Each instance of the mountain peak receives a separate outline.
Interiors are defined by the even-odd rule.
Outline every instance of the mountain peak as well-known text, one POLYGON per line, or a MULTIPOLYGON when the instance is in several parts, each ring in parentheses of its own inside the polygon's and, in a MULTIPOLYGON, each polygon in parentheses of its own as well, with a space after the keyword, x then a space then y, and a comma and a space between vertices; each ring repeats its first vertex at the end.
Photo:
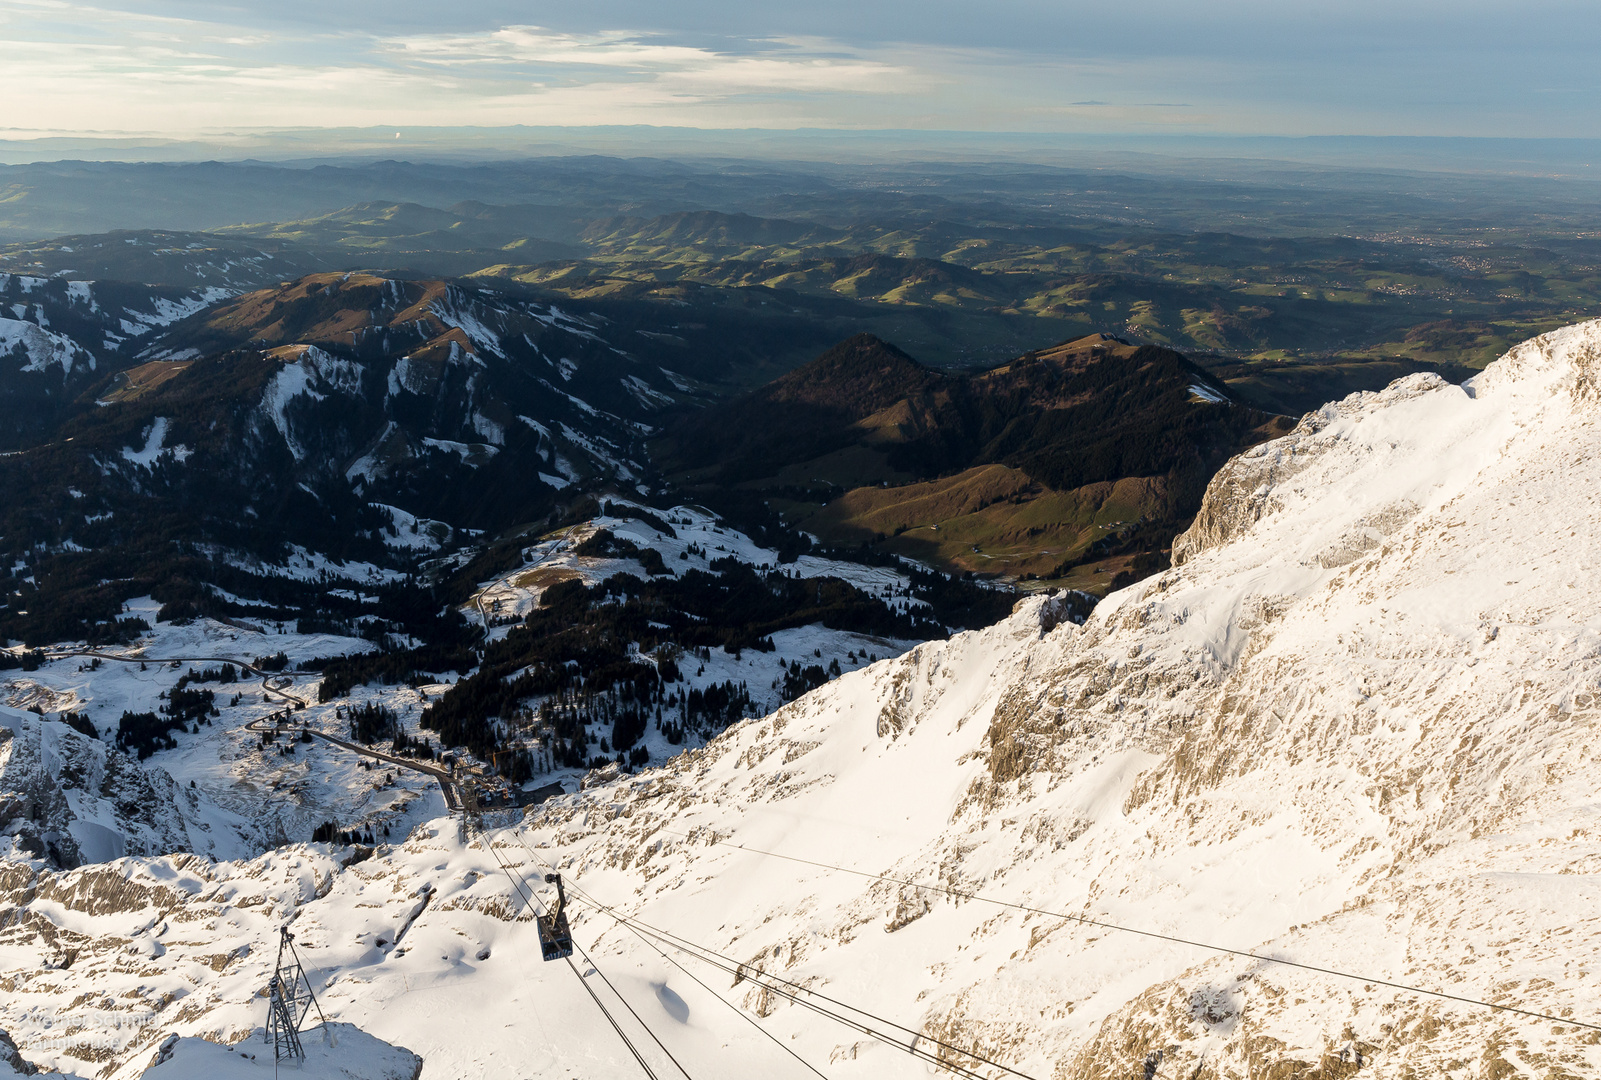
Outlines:
POLYGON ((839 408, 861 419, 946 378, 915 360, 894 345, 866 332, 843 340, 812 361, 779 378, 757 394, 766 401, 811 404, 839 408))

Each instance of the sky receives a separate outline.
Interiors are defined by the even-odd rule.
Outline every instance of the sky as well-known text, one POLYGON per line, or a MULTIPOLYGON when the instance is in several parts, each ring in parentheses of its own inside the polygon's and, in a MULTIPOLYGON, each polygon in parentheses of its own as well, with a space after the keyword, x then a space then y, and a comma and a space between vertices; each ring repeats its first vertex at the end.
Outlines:
POLYGON ((962 0, 587 0, 583 1, 293 0, 233 4, 192 0, 0 0, 0 139, 123 133, 182 138, 240 130, 324 127, 647 125, 722 128, 914 129, 993 132, 1601 137, 1601 23, 1592 0, 1271 0, 962 0))

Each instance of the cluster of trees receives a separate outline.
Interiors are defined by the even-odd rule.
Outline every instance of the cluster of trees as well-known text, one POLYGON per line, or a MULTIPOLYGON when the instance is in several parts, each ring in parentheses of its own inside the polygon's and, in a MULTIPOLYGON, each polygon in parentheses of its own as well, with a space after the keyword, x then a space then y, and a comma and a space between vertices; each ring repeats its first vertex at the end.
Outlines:
POLYGON ((99 733, 93 724, 83 712, 69 711, 60 715, 61 722, 65 723, 74 730, 90 738, 98 738, 99 733))
POLYGON ((347 712, 352 740, 369 745, 388 739, 394 739, 398 732, 395 713, 380 703, 371 703, 361 706, 351 706, 347 712))
MULTIPOLYGON (((158 750, 175 748, 177 744, 171 732, 210 723, 211 719, 220 715, 212 690, 191 688, 188 684, 209 675, 217 678, 217 668, 203 673, 190 669, 177 683, 172 690, 161 695, 165 702, 157 713, 125 711, 119 721, 115 744, 122 750, 135 753, 142 761, 158 750)), ((89 727, 85 734, 92 734, 94 730, 85 718, 82 722, 89 727)))
POLYGON ((126 710, 119 720, 116 738, 116 746, 123 751, 135 753, 140 760, 146 759, 158 750, 175 748, 177 744, 171 733, 172 729, 185 726, 182 719, 150 712, 135 713, 126 710))
POLYGON ((92 646, 126 644, 151 627, 142 619, 125 615, 124 602, 129 594, 127 587, 102 575, 113 571, 114 559, 101 562, 75 552, 49 554, 29 553, 0 553, 0 640, 19 639, 32 647, 60 641, 81 641, 92 646), (6 562, 13 558, 30 562, 8 580, 6 562))
POLYGON ((648 718, 657 706, 659 688, 652 686, 641 696, 636 683, 624 683, 619 687, 597 691, 581 686, 563 688, 541 703, 538 715, 538 727, 555 763, 572 768, 581 768, 593 763, 590 745, 604 743, 620 752, 630 749, 645 732, 648 718), (603 729, 610 724, 609 739, 591 735, 591 728, 603 729))
POLYGON ((453 671, 463 675, 476 665, 477 659, 471 647, 475 633, 458 618, 447 624, 447 637, 410 650, 384 650, 345 656, 320 658, 307 662, 305 667, 322 671, 322 679, 318 689, 318 700, 323 703, 341 698, 357 685, 416 685, 433 680, 432 675, 453 671))
POLYGON ((45 653, 40 649, 24 649, 17 652, 0 650, 0 670, 15 669, 19 668, 24 671, 35 671, 45 662, 45 653))
MULTIPOLYGON (((357 844, 374 845, 376 841, 373 833, 370 828, 365 831, 341 829, 335 822, 326 821, 313 829, 312 842, 320 842, 352 845, 357 844)), ((384 825, 383 835, 388 836, 388 828, 384 825)))
POLYGON ((681 712, 680 726, 688 726, 708 734, 722 729, 735 722, 752 714, 753 708, 748 688, 744 682, 736 684, 731 680, 721 683, 713 684, 702 690, 691 689, 679 694, 678 701, 681 712))
POLYGON ((730 680, 700 689, 676 687, 664 682, 643 680, 633 683, 619 683, 598 692, 582 687, 561 690, 542 701, 537 718, 539 735, 549 748, 552 762, 573 768, 604 766, 613 754, 618 764, 631 769, 649 761, 649 751, 640 743, 652 723, 671 745, 681 745, 689 731, 709 737, 755 711, 747 685, 730 680))
POLYGON ((785 702, 792 701, 824 684, 842 673, 836 657, 827 670, 818 663, 802 667, 800 660, 792 661, 785 669, 781 690, 785 702))
POLYGON ((422 713, 421 726, 438 733, 444 745, 461 745, 487 761, 503 748, 503 726, 532 697, 552 699, 550 721, 554 758, 574 768, 587 764, 591 750, 580 729, 611 726, 606 752, 622 755, 634 747, 650 722, 657 722, 670 741, 681 742, 687 729, 712 734, 751 711, 749 691, 733 683, 676 693, 667 687, 680 677, 676 656, 684 651, 709 657, 713 648, 738 656, 743 649, 771 651, 773 631, 818 623, 837 630, 924 640, 945 635, 946 626, 916 610, 900 611, 837 577, 801 578, 783 568, 759 569, 729 556, 678 577, 644 579, 619 573, 592 587, 574 579, 546 589, 539 608, 505 638, 487 645, 480 669, 454 686, 422 713))
POLYGON ((213 717, 220 716, 220 711, 215 707, 213 690, 205 689, 189 689, 180 682, 166 697, 167 703, 161 711, 182 725, 206 723, 213 717))
POLYGON ((236 669, 232 665, 224 664, 219 666, 200 670, 191 667, 181 676, 175 686, 175 690, 182 690, 191 683, 233 683, 237 681, 236 669))
POLYGON ((434 760, 436 756, 434 748, 428 738, 416 739, 397 727, 394 734, 391 748, 394 753, 405 756, 420 758, 426 760, 434 760))

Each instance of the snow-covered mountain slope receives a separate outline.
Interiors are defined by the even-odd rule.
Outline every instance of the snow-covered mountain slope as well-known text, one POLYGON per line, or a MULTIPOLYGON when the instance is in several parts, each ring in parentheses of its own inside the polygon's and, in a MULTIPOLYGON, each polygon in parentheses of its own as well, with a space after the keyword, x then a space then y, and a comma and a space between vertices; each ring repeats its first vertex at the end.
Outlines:
MULTIPOLYGON (((882 601, 890 612, 926 611, 929 602, 915 595, 909 575, 892 567, 869 566, 806 554, 785 565, 775 550, 763 548, 744 533, 699 507, 677 506, 660 513, 671 533, 642 519, 605 513, 526 548, 521 566, 481 585, 464 610, 470 617, 482 621, 488 640, 501 639, 538 607, 548 587, 575 579, 593 587, 620 573, 645 579, 650 573, 636 558, 599 556, 583 553, 585 542, 601 532, 661 556, 657 577, 680 577, 727 559, 764 571, 780 567, 801 579, 834 578, 882 601)), ((785 668, 798 662, 839 671, 908 650, 915 640, 826 627, 819 622, 772 632, 773 650, 737 654, 715 648, 680 665, 684 687, 701 690, 728 681, 749 685, 753 705, 765 713, 784 703, 782 688, 785 668)), ((609 507, 645 508, 617 499, 609 507)))
MULTIPOLYGON (((604 321, 484 289, 348 274, 309 277, 196 314, 147 344, 135 368, 101 372, 90 395, 56 388, 41 415, 50 437, 19 453, 0 456, 0 578, 26 582, 0 589, 0 636, 39 643, 67 639, 126 640, 106 619, 122 600, 160 591, 178 544, 215 562, 279 565, 291 549, 338 563, 367 562, 400 579, 439 547, 456 554, 474 535, 543 523, 583 485, 647 485, 643 439, 671 397, 668 375, 603 339, 604 321), (65 567, 99 560, 116 563, 116 573, 65 567)), ((335 614, 312 590, 257 589, 212 566, 203 571, 207 585, 326 619, 335 614)), ((0 429, 24 384, 0 371, 0 429)), ((95 357, 63 341, 60 360, 88 370, 95 357)), ((44 364, 27 352, 15 364, 44 364)))
MULTIPOLYGON (((365 432, 358 454, 340 447, 341 467, 351 476, 385 476, 399 460, 433 451, 453 452, 477 466, 520 440, 533 442, 540 450, 539 468, 557 488, 593 474, 631 482, 645 470, 635 443, 659 411, 677 400, 677 388, 661 369, 640 361, 611 339, 606 322, 498 291, 439 281, 404 280, 363 273, 312 275, 244 295, 176 328, 146 355, 153 361, 207 355, 242 346, 264 348, 286 364, 262 400, 298 462, 311 447, 292 438, 283 411, 309 392, 333 397, 346 414, 377 410, 377 431, 365 432)), ((326 415, 314 417, 318 428, 339 427, 326 415)))
MULTIPOLYGON (((522 566, 482 586, 471 602, 481 613, 491 610, 503 620, 511 616, 525 616, 536 607, 545 588, 558 581, 578 578, 592 585, 619 571, 645 575, 648 571, 634 558, 585 557, 575 549, 601 529, 642 549, 654 550, 663 558, 663 572, 679 577, 689 569, 702 569, 720 558, 731 558, 754 567, 772 568, 783 565, 802 578, 833 576, 870 593, 892 598, 897 611, 927 607, 927 601, 912 595, 910 576, 895 567, 865 565, 807 554, 784 564, 778 551, 760 546, 744 533, 703 508, 683 504, 659 512, 671 533, 638 516, 619 516, 631 511, 643 511, 652 518, 659 514, 639 504, 618 498, 605 504, 623 510, 618 513, 602 512, 578 527, 527 547, 522 566)), ((491 637, 497 636, 493 625, 485 625, 491 637)))
POLYGON ((243 820, 221 809, 195 789, 182 789, 166 770, 144 767, 133 757, 70 728, 67 724, 0 704, 0 841, 7 849, 5 857, 38 857, 63 866, 104 861, 132 854, 162 854, 177 850, 230 857, 259 849, 260 840, 243 820))
MULTIPOLYGON (((137 545, 130 535, 168 518, 189 537, 226 549, 272 555, 282 541, 335 557, 388 558, 392 566, 451 539, 451 527, 493 531, 546 518, 565 489, 582 482, 638 484, 648 472, 641 441, 674 390, 666 375, 601 339, 605 328, 550 307, 480 289, 352 275, 317 275, 207 310, 147 342, 138 365, 96 385, 97 406, 73 393, 73 415, 28 454, 0 459, 0 485, 14 497, 0 512, 0 553, 29 565, 39 547, 71 552, 137 545)), ((0 370, 0 413, 26 373, 92 370, 95 354, 65 338, 41 338, 54 352, 19 352, 15 379, 0 370)), ((81 288, 86 304, 99 303, 89 283, 50 281, 39 290, 81 288)), ((56 331, 28 323, 18 348, 56 331)))
POLYGON ((293 712, 296 722, 336 737, 351 737, 343 709, 383 705, 412 737, 428 737, 415 723, 424 695, 444 692, 444 685, 359 686, 327 704, 316 701, 319 676, 295 673, 295 668, 320 657, 357 654, 373 648, 369 642, 327 634, 279 632, 199 618, 181 625, 155 620, 156 603, 146 598, 130 603, 130 613, 153 624, 154 629, 109 655, 123 655, 132 662, 100 661, 69 655, 26 672, 0 671, 0 860, 66 868, 130 856, 187 852, 218 859, 240 859, 310 837, 317 827, 332 820, 342 828, 398 837, 446 809, 437 783, 425 774, 390 767, 372 768, 354 753, 323 741, 265 738, 257 725, 284 714, 290 702, 283 693, 265 694, 259 678, 198 658, 229 657, 246 661, 281 653, 286 670, 272 681, 311 704, 293 712), (146 747, 144 756, 119 735, 122 719, 130 713, 162 715, 180 681, 187 676, 196 690, 213 694, 206 721, 177 723, 146 747), (100 734, 92 738, 60 719, 69 712, 100 734))
POLYGON ((154 333, 233 293, 221 287, 190 289, 112 281, 73 280, 0 272, 0 448, 12 448, 25 438, 39 436, 81 392, 108 373, 126 366, 154 333))
MULTIPOLYGON (((443 819, 369 860, 340 868, 341 849, 291 848, 244 863, 139 858, 60 874, 13 865, 0 888, 22 914, 0 930, 0 1020, 29 1058, 78 1069, 92 1046, 100 1076, 135 1076, 163 1033, 238 1035, 257 1025, 275 925, 292 916, 330 1015, 417 1051, 438 1075, 628 1077, 638 1069, 564 964, 539 963, 534 928, 508 873, 543 894, 548 860, 569 882, 576 939, 694 1076, 806 1075, 804 1068, 715 1000, 723 996, 826 1076, 926 1076, 928 1065, 775 996, 753 975, 768 971, 1039 1078, 1590 1077, 1601 1073, 1597 980, 1601 766, 1593 755, 1601 655, 1594 503, 1601 488, 1601 321, 1527 342, 1463 388, 1416 376, 1310 414, 1293 433, 1234 460, 1215 480, 1175 568, 1106 599, 1082 628, 1060 620, 1052 600, 1028 600, 1008 621, 869 666, 640 776, 561 797, 465 846, 443 819), (663 946, 703 987, 595 906, 596 902, 747 964, 737 979, 663 946), (1389 982, 1574 1020, 1566 1024, 1384 985, 1389 982), (1267 957, 1359 975, 1354 979, 1270 963, 1267 957), (63 944, 77 950, 70 967, 42 965, 63 944), (1173 938, 1256 953, 1220 954, 1173 938)), ((606 997, 664 1071, 664 1057, 606 997)))
MULTIPOLYGON (((712 844, 714 839, 1443 991, 1594 1022, 1596 768, 1589 751, 1601 665, 1595 597, 1594 499, 1601 490, 1601 323, 1589 323, 1525 344, 1464 388, 1417 376, 1312 414, 1291 435, 1239 457, 1214 481, 1180 567, 1106 600, 1085 626, 1040 631, 1036 607, 989 631, 927 646, 829 687, 693 756, 674 774, 547 812, 534 833, 591 892, 689 938, 856 1001, 1040 1075, 1128 1076, 1159 1050, 1161 1076, 1292 1074, 1360 1053, 1384 1075, 1449 1075, 1464 1062, 1543 1075, 1592 1075, 1600 1065, 1591 1033, 1074 923, 877 883, 712 844)), ((869 1070, 893 1067, 881 1046, 869 1070)))

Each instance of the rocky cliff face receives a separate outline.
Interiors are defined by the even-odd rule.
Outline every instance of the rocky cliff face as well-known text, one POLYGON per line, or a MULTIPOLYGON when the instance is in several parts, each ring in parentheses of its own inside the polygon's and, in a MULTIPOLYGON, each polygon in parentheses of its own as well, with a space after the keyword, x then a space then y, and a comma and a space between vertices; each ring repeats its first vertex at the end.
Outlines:
MULTIPOLYGON (((3 956, 24 958, 52 933, 102 959, 53 969, 0 999, 0 1019, 32 1061, 46 1010, 70 1024, 104 988, 160 987, 183 1005, 137 1021, 122 1045, 147 1050, 156 1030, 242 1030, 269 965, 259 942, 288 917, 314 954, 330 1013, 413 1048, 444 1075, 625 1075, 634 1068, 562 964, 540 964, 525 896, 554 867, 568 880, 576 937, 677 1054, 711 1074, 758 1075, 795 1067, 710 996, 735 1002, 809 1063, 838 1077, 925 1076, 926 1065, 771 994, 752 974, 768 971, 1040 1078, 1590 1077, 1601 1073, 1595 1010, 1601 770, 1594 751, 1601 677, 1601 554, 1594 537, 1601 486, 1601 415, 1594 390, 1601 323, 1589 323, 1531 341, 1464 387, 1416 377, 1329 408, 1219 474, 1178 567, 1106 599, 1080 628, 1033 601, 995 628, 927 645, 843 678, 660 769, 547 802, 522 823, 464 845, 444 821, 349 869, 317 849, 216 866, 141 859, 63 874, 17 869, 0 888, 28 913, 0 934, 3 956), (743 963, 736 979, 675 952, 702 987, 601 908, 601 904, 743 963), (169 951, 142 953, 138 975, 121 973, 113 954, 147 939, 169 951), (194 960, 249 940, 254 952, 211 971, 194 960), (90 918, 84 897, 144 888, 90 918), (1423 991, 1547 1014, 1540 1019, 1423 991), (177 876, 185 897, 156 897, 177 876)), ((134 1058, 120 1049, 105 1058, 108 1077, 134 1058)))
POLYGON ((11 844, 14 855, 28 856, 60 869, 132 855, 157 855, 177 851, 230 855, 259 842, 255 828, 241 818, 220 809, 195 788, 181 788, 165 770, 145 766, 131 756, 77 732, 64 723, 0 705, 0 835, 11 844))

